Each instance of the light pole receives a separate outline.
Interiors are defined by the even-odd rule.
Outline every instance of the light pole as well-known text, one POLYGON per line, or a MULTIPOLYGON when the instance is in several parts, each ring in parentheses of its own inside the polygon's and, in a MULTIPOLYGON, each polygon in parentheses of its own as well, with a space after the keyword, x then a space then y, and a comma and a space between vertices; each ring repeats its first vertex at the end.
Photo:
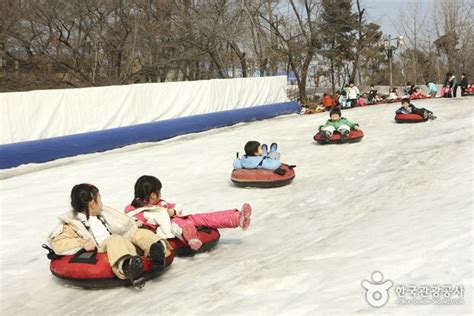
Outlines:
POLYGON ((392 67, 393 69, 393 51, 404 45, 404 40, 403 36, 398 35, 396 38, 392 38, 390 34, 383 40, 384 45, 384 49, 386 52, 389 62, 390 89, 392 89, 393 85, 393 81, 392 76, 393 72, 392 67), (395 41, 396 46, 392 46, 392 41, 395 41))

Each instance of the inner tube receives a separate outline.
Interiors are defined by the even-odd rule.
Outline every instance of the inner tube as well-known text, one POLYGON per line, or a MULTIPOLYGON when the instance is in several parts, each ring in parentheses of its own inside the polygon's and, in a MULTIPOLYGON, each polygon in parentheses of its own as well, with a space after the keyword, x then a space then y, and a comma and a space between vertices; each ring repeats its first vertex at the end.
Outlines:
POLYGON ((193 250, 185 243, 178 238, 168 239, 169 243, 173 249, 174 254, 177 256, 192 256, 198 253, 206 252, 214 248, 217 244, 220 238, 220 232, 216 229, 203 226, 196 227, 198 232, 198 236, 201 242, 202 242, 202 246, 197 250, 193 250))
POLYGON ((394 118, 397 123, 415 123, 424 122, 428 120, 428 118, 426 118, 426 119, 421 116, 417 114, 396 114, 394 118))
POLYGON ((325 111, 325 109, 312 109, 306 108, 308 109, 305 109, 303 114, 309 114, 320 113, 325 111))
POLYGON ((268 188, 272 188, 284 186, 292 182, 295 177, 295 171, 286 164, 281 164, 280 169, 285 170, 285 174, 281 175, 277 174, 272 170, 260 169, 234 169, 231 175, 231 179, 234 184, 240 187, 249 187, 268 188))
MULTIPOLYGON (((61 279, 62 283, 73 286, 90 289, 109 288, 116 287, 131 286, 130 281, 117 278, 113 272, 106 253, 95 253, 96 262, 71 262, 76 255, 56 256, 56 259, 52 259, 50 263, 50 270, 53 275, 61 279)), ((146 280, 153 279, 164 272, 153 269, 153 264, 151 260, 145 259, 142 254, 141 258, 144 264, 144 274, 141 276, 146 280)), ((170 266, 174 258, 173 253, 165 259, 165 267, 170 266)))
POLYGON ((398 97, 394 99, 387 99, 386 98, 385 103, 394 103, 399 102, 401 101, 401 97, 398 97))
POLYGON ((431 95, 423 95, 421 96, 410 96, 410 100, 426 99, 432 98, 431 97, 431 95))
MULTIPOLYGON (((340 144, 344 142, 341 141, 341 137, 340 133, 336 132, 328 139, 325 139, 318 131, 318 133, 314 135, 313 139, 320 144, 324 145, 325 144, 340 144)), ((349 134, 344 143, 352 143, 360 142, 363 137, 364 137, 364 134, 362 130, 351 130, 349 134)))

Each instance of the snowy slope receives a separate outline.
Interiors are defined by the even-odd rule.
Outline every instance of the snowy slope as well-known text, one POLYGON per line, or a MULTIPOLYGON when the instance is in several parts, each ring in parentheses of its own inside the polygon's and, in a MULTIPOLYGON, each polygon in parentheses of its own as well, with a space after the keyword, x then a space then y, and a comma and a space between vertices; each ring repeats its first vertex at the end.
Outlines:
POLYGON ((33 167, 25 166, 1 173, 1 277, 1 315, 91 314, 99 313, 123 315, 146 314, 307 314, 311 315, 348 314, 468 315, 472 313, 473 169, 473 98, 414 101, 416 105, 432 109, 438 117, 436 121, 419 124, 394 124, 393 114, 398 104, 367 107, 346 111, 343 115, 360 123, 366 135, 362 142, 355 144, 320 146, 311 141, 317 126, 326 120, 327 113, 304 116, 293 115, 185 136, 154 144, 142 144, 104 153, 66 159, 33 167), (125 288, 89 291, 61 286, 49 271, 49 262, 40 246, 56 223, 56 216, 68 209, 68 196, 73 185, 84 181, 99 186, 105 204, 121 209, 132 199, 134 181, 142 174, 152 174, 162 179, 164 199, 176 202, 188 213, 239 207, 246 200, 252 204, 254 213, 249 231, 223 230, 220 244, 214 251, 191 258, 178 258, 163 276, 148 283, 142 291, 125 288), (245 142, 252 139, 279 144, 283 160, 296 165, 296 179, 290 186, 274 189, 243 189, 234 187, 230 181, 231 164, 236 151, 242 151, 245 142), (387 305, 377 309, 368 305, 361 283, 377 270, 395 284, 442 284, 463 285, 466 290, 463 305, 451 306, 426 305, 422 306, 396 304, 393 287, 387 305))

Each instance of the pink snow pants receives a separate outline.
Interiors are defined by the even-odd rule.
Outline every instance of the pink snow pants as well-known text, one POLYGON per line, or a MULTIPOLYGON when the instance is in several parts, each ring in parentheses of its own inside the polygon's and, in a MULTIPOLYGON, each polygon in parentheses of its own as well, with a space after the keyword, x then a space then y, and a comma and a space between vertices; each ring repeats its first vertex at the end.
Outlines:
POLYGON ((235 228, 239 226, 239 211, 236 209, 230 209, 232 210, 227 210, 211 212, 207 213, 196 214, 181 216, 176 216, 171 219, 171 222, 176 224, 181 227, 187 222, 189 221, 195 226, 204 226, 217 229, 220 228, 235 228))

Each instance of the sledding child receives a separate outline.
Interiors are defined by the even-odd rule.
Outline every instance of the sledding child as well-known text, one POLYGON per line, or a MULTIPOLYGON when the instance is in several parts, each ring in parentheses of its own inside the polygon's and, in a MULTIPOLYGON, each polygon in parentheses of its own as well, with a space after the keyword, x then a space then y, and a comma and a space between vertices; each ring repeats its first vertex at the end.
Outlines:
POLYGON ((338 100, 338 102, 342 109, 343 108, 350 108, 351 106, 351 102, 347 95, 347 92, 344 90, 342 90, 338 100))
POLYGON ((427 86, 429 90, 429 94, 431 97, 432 98, 436 97, 437 93, 437 91, 438 91, 436 86, 432 81, 428 81, 427 83, 426 81, 426 86, 427 86))
POLYGON ((103 206, 98 188, 90 184, 79 184, 74 186, 71 192, 71 202, 72 210, 59 217, 61 223, 49 236, 48 243, 57 255, 71 255, 76 253, 80 250, 106 252, 110 264, 115 275, 120 279, 129 279, 133 285, 137 286, 143 273, 144 265, 141 259, 137 254, 135 246, 143 250, 145 255, 153 261, 155 268, 164 269, 165 257, 171 254, 169 244, 147 229, 140 229, 134 221, 120 212, 107 206, 103 206))
POLYGON ((337 131, 341 134, 341 140, 345 140, 349 136, 350 130, 359 130, 359 124, 350 121, 342 116, 340 108, 336 108, 331 109, 330 114, 330 119, 327 120, 325 124, 320 126, 319 129, 320 133, 325 139, 329 139, 333 134, 333 133, 337 131))
POLYGON ((388 98, 387 96, 387 100, 395 100, 399 98, 399 93, 398 88, 393 88, 391 92, 390 91, 388 98))
POLYGON ((250 226, 251 207, 247 202, 243 205, 241 211, 236 209, 189 215, 182 215, 180 211, 177 212, 175 203, 169 203, 161 198, 161 193, 162 185, 159 179, 153 176, 143 175, 136 181, 134 189, 134 198, 129 206, 125 206, 125 213, 130 217, 138 221, 139 224, 144 226, 163 238, 172 238, 176 237, 188 244, 191 249, 196 250, 202 246, 202 242, 199 237, 196 227, 201 226, 218 229, 219 228, 234 228, 241 227, 242 230, 246 230, 250 226))
POLYGON ((404 94, 408 96, 410 96, 413 92, 414 91, 415 85, 410 82, 407 82, 406 86, 404 90, 404 94))
POLYGON ((368 103, 371 104, 376 102, 375 98, 377 97, 377 90, 373 87, 375 86, 371 85, 370 88, 368 95, 368 103))
POLYGON ((357 100, 357 106, 366 106, 367 104, 367 97, 368 99, 367 93, 363 93, 357 100))
POLYGON ((424 93, 419 87, 415 87, 410 97, 414 99, 426 98, 424 97, 426 97, 424 93))
POLYGON ((396 114, 416 114, 421 116, 425 119, 435 120, 437 117, 432 114, 434 113, 424 108, 417 108, 412 104, 410 103, 410 99, 408 98, 404 98, 400 101, 402 106, 397 110, 396 109, 396 114))
POLYGON ((277 144, 273 143, 270 147, 270 152, 268 152, 268 147, 266 144, 260 145, 260 143, 256 141, 250 141, 246 143, 244 149, 246 154, 240 158, 235 159, 233 163, 233 169, 256 169, 261 168, 269 170, 274 170, 278 169, 281 165, 280 158, 280 154, 277 150, 277 144))
POLYGON ((331 107, 335 105, 335 101, 334 100, 329 94, 325 93, 324 93, 321 101, 321 105, 326 109, 330 109, 331 107))

